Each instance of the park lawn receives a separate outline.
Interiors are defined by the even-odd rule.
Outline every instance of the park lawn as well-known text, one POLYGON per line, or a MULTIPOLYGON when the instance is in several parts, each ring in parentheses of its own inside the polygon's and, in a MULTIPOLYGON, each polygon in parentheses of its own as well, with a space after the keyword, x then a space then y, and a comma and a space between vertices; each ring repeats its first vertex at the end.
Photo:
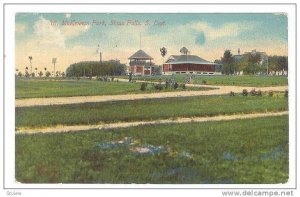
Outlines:
MULTIPOLYGON (((197 76, 193 79, 192 83, 196 84, 215 85, 232 85, 237 86, 258 87, 275 86, 279 86, 288 85, 288 80, 287 76, 252 76, 246 75, 234 76, 222 75, 220 76, 197 76)), ((165 82, 167 78, 168 79, 172 79, 172 76, 165 76, 161 75, 163 76, 134 76, 133 80, 139 80, 150 81, 154 82, 154 81, 158 82, 160 81, 165 82)), ((174 77, 177 82, 182 83, 186 82, 187 78, 187 75, 175 75, 174 77)))
POLYGON ((197 123, 142 126, 130 128, 100 131, 92 131, 68 133, 44 134, 35 134, 31 135, 21 134, 16 135, 15 159, 16 181, 23 183, 127 183, 178 184, 265 184, 286 183, 288 179, 288 160, 289 144, 288 115, 276 117, 269 117, 243 120, 197 123), (145 154, 132 151, 140 147, 152 147, 161 150, 145 154), (129 138, 135 143, 115 145, 117 141, 124 141, 129 138))
POLYGON ((278 93, 271 97, 265 94, 262 96, 244 96, 240 95, 232 96, 203 96, 180 98, 169 98, 153 99, 129 101, 118 101, 95 103, 74 104, 46 106, 22 107, 16 107, 16 129, 29 128, 39 128, 60 125, 96 124, 118 122, 122 121, 127 122, 131 121, 154 120, 182 117, 205 116, 209 116, 240 113, 251 113, 277 111, 281 111, 288 110, 288 100, 282 93, 278 93))
POLYGON ((145 93, 161 92, 180 91, 203 91, 212 89, 213 88, 199 87, 186 87, 186 89, 181 88, 181 87, 175 90, 173 89, 154 90, 150 84, 149 84, 145 92, 140 90, 141 84, 139 83, 113 82, 107 82, 92 80, 43 80, 35 79, 37 80, 27 79, 16 79, 16 99, 25 98, 55 97, 83 96, 104 95, 132 94, 145 93))

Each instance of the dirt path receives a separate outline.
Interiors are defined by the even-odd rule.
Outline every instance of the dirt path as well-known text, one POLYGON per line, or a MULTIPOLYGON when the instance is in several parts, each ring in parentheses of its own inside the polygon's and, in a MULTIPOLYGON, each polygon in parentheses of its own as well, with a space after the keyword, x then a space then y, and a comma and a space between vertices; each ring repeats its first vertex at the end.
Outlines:
POLYGON ((88 125, 66 126, 61 126, 53 127, 38 129, 33 129, 17 130, 15 134, 24 134, 45 133, 49 133, 72 132, 77 131, 100 130, 122 128, 134 127, 142 125, 151 125, 164 124, 187 123, 201 122, 220 121, 225 121, 243 119, 248 119, 262 117, 276 116, 287 115, 289 111, 284 111, 280 112, 274 112, 262 113, 246 114, 224 115, 208 117, 200 117, 182 118, 178 117, 177 119, 168 119, 152 121, 147 121, 127 122, 123 122, 106 124, 96 125, 88 125))
POLYGON ((249 92, 253 89, 264 91, 270 91, 270 90, 283 92, 289 88, 287 86, 267 87, 256 87, 258 88, 251 87, 229 86, 215 86, 205 85, 189 84, 186 86, 195 87, 210 87, 217 88, 212 90, 204 91, 190 91, 168 92, 164 92, 145 94, 137 94, 115 95, 89 96, 60 97, 42 98, 17 99, 15 100, 16 107, 42 106, 49 105, 53 105, 74 104, 78 103, 99 102, 116 101, 127 100, 150 99, 158 98, 183 97, 195 96, 206 95, 222 95, 229 94, 230 90, 236 93, 241 93, 243 89, 247 89, 249 92))

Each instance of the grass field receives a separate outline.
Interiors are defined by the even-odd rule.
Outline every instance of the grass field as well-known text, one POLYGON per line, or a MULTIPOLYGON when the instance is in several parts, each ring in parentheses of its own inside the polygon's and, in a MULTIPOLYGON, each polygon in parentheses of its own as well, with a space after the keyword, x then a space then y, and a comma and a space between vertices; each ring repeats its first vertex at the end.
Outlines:
MULTIPOLYGON (((218 85, 224 85, 245 86, 255 87, 276 86, 288 85, 288 80, 287 76, 233 76, 227 76, 223 75, 221 76, 197 76, 193 79, 192 83, 197 84, 218 85)), ((172 78, 172 76, 136 76, 132 79, 135 80, 156 81, 160 81, 164 82, 167 78, 168 79, 172 78)), ((176 75, 175 77, 176 81, 180 82, 181 83, 186 81, 188 76, 184 75, 176 75)), ((128 77, 123 77, 126 78, 128 77)))
MULTIPOLYGON (((130 94, 160 92, 157 90, 151 89, 151 85, 149 85, 146 91, 140 91, 141 83, 111 82, 107 82, 91 80, 59 80, 61 81, 23 79, 17 79, 16 82, 16 94, 15 96, 17 99, 22 98, 28 98, 51 97, 78 96, 104 95, 130 94)), ((173 89, 164 89, 160 91, 184 91, 195 90, 200 91, 212 89, 203 87, 199 88, 192 87, 188 87, 185 89, 179 88, 175 90, 173 89)))
POLYGON ((180 117, 205 116, 240 113, 250 113, 272 111, 279 111, 288 110, 288 99, 282 94, 278 93, 271 97, 264 95, 262 97, 256 96, 247 96, 247 97, 240 95, 232 96, 204 96, 181 98, 171 98, 144 100, 128 101, 119 101, 100 103, 93 103, 77 104, 53 106, 43 106, 16 108, 16 127, 19 128, 39 128, 48 126, 63 125, 93 124, 100 123, 106 123, 124 121, 153 120, 180 117))
POLYGON ((288 116, 281 116, 255 119, 217 122, 148 126, 144 126, 115 130, 79 132, 75 133, 22 135, 16 135, 16 180, 23 183, 156 183, 165 184, 170 183, 189 184, 242 184, 246 183, 255 184, 285 183, 288 179, 288 116), (156 151, 146 154, 133 152, 140 147, 154 147, 156 151), (116 144, 115 141, 125 140, 127 136, 132 139, 133 143, 116 144))

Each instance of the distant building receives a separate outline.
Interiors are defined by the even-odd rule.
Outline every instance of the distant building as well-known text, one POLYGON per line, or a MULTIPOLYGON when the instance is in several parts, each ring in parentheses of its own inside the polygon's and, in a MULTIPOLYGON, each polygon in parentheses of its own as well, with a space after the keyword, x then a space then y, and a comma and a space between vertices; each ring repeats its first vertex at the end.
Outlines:
POLYGON ((152 73, 152 67, 151 60, 153 60, 154 59, 142 50, 141 49, 128 58, 129 60, 129 72, 130 72, 134 75, 151 75, 152 73))
POLYGON ((261 59, 262 60, 258 63, 261 65, 268 64, 268 54, 267 56, 266 52, 260 52, 255 50, 255 49, 250 52, 245 52, 245 53, 241 55, 240 53, 240 49, 238 49, 238 55, 233 55, 233 59, 236 61, 240 61, 245 57, 251 55, 259 55, 261 59))
POLYGON ((186 54, 180 55, 171 55, 163 65, 163 69, 162 73, 165 75, 180 74, 184 74, 205 75, 221 75, 222 65, 216 63, 210 62, 195 55, 190 55, 186 54))
POLYGON ((257 49, 255 49, 250 52, 245 52, 244 55, 259 55, 261 59, 262 60, 258 63, 261 65, 269 63, 268 62, 268 54, 267 56, 266 52, 260 52, 255 50, 257 49))
MULTIPOLYGON (((245 53, 241 55, 240 53, 240 49, 238 49, 238 55, 234 55, 232 56, 235 62, 241 62, 245 57, 250 56, 254 56, 259 55, 260 59, 261 60, 257 63, 262 67, 266 67, 267 73, 269 73, 269 69, 268 66, 269 68, 268 55, 264 52, 256 51, 256 49, 255 49, 250 52, 245 52, 245 53)), ((238 74, 243 74, 243 70, 238 72, 240 73, 238 74)), ((262 72, 258 72, 260 73, 256 73, 259 74, 263 74, 262 72)))

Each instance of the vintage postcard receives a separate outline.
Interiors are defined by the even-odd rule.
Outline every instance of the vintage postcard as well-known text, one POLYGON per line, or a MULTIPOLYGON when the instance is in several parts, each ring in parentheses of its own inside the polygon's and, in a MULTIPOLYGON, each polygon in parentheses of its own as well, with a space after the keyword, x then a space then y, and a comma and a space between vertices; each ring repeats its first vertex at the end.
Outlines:
POLYGON ((160 12, 145 9, 124 11, 113 11, 76 10, 48 12, 43 9, 38 12, 19 9, 13 13, 14 29, 14 82, 15 86, 14 159, 14 179, 17 186, 48 184, 86 184, 92 187, 130 187, 137 184, 143 187, 184 188, 227 187, 249 185, 267 185, 272 188, 287 187, 294 183, 294 160, 290 155, 295 151, 294 133, 290 131, 296 126, 291 123, 291 105, 295 95, 292 91, 295 65, 290 51, 291 29, 294 13, 289 11, 294 5, 280 8, 274 4, 274 11, 251 12, 246 9, 240 12, 202 11, 187 10, 178 11, 178 5, 173 13, 169 7, 160 12))

